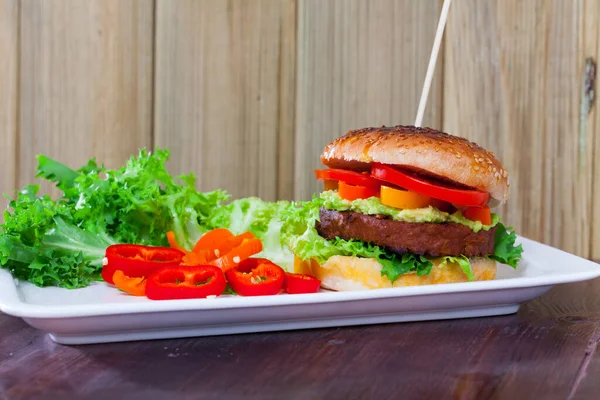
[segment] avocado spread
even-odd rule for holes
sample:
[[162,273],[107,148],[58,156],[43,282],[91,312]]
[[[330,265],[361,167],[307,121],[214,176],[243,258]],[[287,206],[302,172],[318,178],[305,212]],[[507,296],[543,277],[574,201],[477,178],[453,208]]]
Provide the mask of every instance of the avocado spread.
[[359,199],[352,201],[346,200],[339,197],[336,191],[331,190],[322,192],[320,197],[326,209],[338,211],[352,211],[368,215],[385,215],[396,221],[419,223],[457,223],[467,226],[477,233],[482,229],[486,231],[492,228],[500,221],[500,217],[496,214],[492,213],[492,225],[485,225],[478,221],[473,221],[464,217],[460,211],[451,214],[440,210],[432,206],[416,209],[399,209],[387,206],[381,203],[378,197],[373,197],[366,199]]

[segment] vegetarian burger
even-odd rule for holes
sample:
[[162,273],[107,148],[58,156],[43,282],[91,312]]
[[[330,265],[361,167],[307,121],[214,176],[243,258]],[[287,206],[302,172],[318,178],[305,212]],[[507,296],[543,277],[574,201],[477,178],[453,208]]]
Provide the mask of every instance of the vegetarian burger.
[[[295,219],[297,229],[287,242],[296,256],[295,270],[313,275],[322,280],[323,286],[335,290],[352,290],[495,279],[497,261],[516,267],[522,252],[521,246],[515,246],[516,235],[504,228],[498,215],[492,213],[489,208],[506,202],[509,190],[508,173],[492,153],[467,140],[432,129],[407,126],[398,126],[354,130],[326,145],[320,161],[329,168],[315,171],[318,179],[324,181],[326,190],[313,200],[296,210],[296,215],[288,216],[292,227]],[[298,223],[302,218],[306,223],[302,229]]]

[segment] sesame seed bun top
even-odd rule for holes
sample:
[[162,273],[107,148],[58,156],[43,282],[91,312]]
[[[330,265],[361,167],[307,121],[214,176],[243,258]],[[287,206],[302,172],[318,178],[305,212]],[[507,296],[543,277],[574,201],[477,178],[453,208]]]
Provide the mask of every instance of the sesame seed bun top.
[[491,152],[463,138],[454,136],[429,128],[422,128],[411,126],[396,126],[394,127],[368,128],[352,131],[328,144],[321,155],[321,162],[328,167],[364,171],[369,169],[371,163],[377,162],[413,170],[443,180],[490,193],[494,205],[503,203],[507,200],[509,191],[508,173]]

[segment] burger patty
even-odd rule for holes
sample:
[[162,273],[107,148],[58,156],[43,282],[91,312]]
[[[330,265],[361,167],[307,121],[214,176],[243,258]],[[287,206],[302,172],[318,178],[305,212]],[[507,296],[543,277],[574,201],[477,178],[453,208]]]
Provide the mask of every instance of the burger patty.
[[454,223],[417,223],[403,222],[366,215],[350,211],[336,211],[320,208],[320,221],[316,223],[316,228],[320,236],[330,240],[339,237],[346,240],[356,239],[374,244],[397,254],[412,253],[434,257],[445,256],[461,256],[474,257],[494,254],[494,245],[495,227],[487,231],[481,230],[476,233],[465,225]]

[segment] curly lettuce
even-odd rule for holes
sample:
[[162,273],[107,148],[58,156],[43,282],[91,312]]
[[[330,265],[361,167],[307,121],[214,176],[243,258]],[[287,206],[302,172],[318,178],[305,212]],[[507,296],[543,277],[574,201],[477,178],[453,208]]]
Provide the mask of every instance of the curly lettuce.
[[290,269],[293,264],[293,255],[282,239],[281,233],[283,225],[280,215],[291,204],[286,201],[270,202],[254,197],[249,197],[235,200],[228,204],[214,210],[213,214],[206,220],[206,225],[211,228],[225,228],[238,235],[249,230],[263,242],[263,251],[255,257],[267,258],[286,269]]
[[29,185],[17,193],[4,214],[4,222],[0,227],[0,267],[7,269],[17,278],[29,281],[40,286],[54,285],[69,288],[83,287],[100,277],[101,263],[106,247],[114,243],[134,243],[150,245],[166,245],[166,231],[174,231],[177,239],[184,246],[191,247],[207,229],[205,222],[228,196],[224,191],[197,192],[193,174],[172,177],[164,167],[170,153],[164,149],[151,152],[141,150],[137,157],[130,158],[122,168],[115,170],[106,169],[93,159],[76,171],[44,155],[38,156],[37,177],[53,182],[63,193],[58,199],[38,195],[39,186]]
[[503,224],[499,223],[496,228],[494,254],[489,257],[499,262],[510,266],[517,269],[518,262],[521,260],[523,251],[522,245],[514,246],[517,238],[515,232],[510,228],[507,229]]

